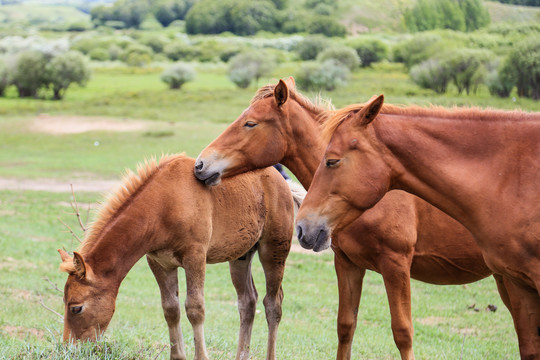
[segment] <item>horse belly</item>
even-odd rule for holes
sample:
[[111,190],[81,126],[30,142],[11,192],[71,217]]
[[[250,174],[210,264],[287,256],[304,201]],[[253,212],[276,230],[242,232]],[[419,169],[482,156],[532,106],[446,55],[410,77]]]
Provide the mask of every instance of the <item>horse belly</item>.
[[262,224],[253,222],[249,223],[244,222],[235,226],[228,225],[226,229],[228,231],[223,231],[213,234],[207,253],[207,263],[211,264],[235,260],[247,253],[252,247],[256,245],[261,236],[262,230],[263,229]]

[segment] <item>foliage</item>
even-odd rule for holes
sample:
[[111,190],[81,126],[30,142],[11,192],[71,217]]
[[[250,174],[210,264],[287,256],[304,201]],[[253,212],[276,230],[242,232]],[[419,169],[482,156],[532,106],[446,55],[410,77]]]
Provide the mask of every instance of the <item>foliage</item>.
[[306,31],[311,34],[322,34],[329,37],[344,37],[347,33],[347,28],[338,21],[338,20],[331,16],[325,15],[314,15],[308,18],[306,26]]
[[362,38],[349,41],[348,45],[356,51],[361,61],[361,67],[369,67],[372,63],[381,61],[387,58],[388,54],[388,47],[382,41],[375,39],[360,39]]
[[443,42],[440,35],[429,33],[422,33],[415,35],[410,39],[397,44],[393,48],[393,61],[404,63],[407,68],[410,68],[414,65],[426,60],[435,54]]
[[230,59],[228,74],[230,80],[234,82],[239,88],[246,88],[254,79],[256,87],[258,84],[258,80],[263,76],[267,75],[273,71],[276,66],[276,62],[273,56],[265,50],[253,50],[251,51],[243,52]]
[[516,5],[531,6],[540,6],[540,0],[495,0],[501,3],[512,4]]
[[296,81],[298,85],[301,89],[318,91],[323,90],[332,91],[338,87],[346,85],[350,75],[350,72],[346,65],[334,59],[329,59],[323,62],[307,62],[301,67],[299,72],[295,75]]
[[311,35],[307,36],[296,45],[295,50],[299,54],[300,59],[305,60],[315,60],[318,54],[331,45],[330,40],[325,37],[321,35]]
[[46,80],[44,70],[48,60],[44,53],[36,50],[26,50],[28,51],[23,51],[16,55],[11,71],[13,84],[17,89],[20,97],[37,97],[38,93],[38,90],[46,85]]
[[508,72],[515,83],[518,91],[518,96],[528,97],[536,100],[540,100],[540,38],[536,37],[531,37],[518,44],[509,54],[499,74]]
[[151,62],[153,57],[153,52],[151,48],[147,46],[136,43],[131,44],[119,54],[119,59],[124,62],[130,66],[143,66]]
[[168,84],[171,89],[180,89],[185,82],[193,81],[196,74],[194,69],[189,64],[178,62],[166,69],[161,75],[161,80],[167,84]]
[[4,94],[5,89],[10,85],[11,81],[11,77],[10,70],[7,64],[6,63],[5,58],[0,58],[0,96],[3,96]]
[[481,0],[420,0],[411,8],[404,10],[403,16],[406,27],[412,32],[436,29],[451,29],[461,31],[473,31],[489,24],[490,20],[488,12]]
[[440,94],[445,93],[447,90],[448,85],[451,79],[448,69],[446,61],[436,58],[432,58],[422,62],[422,63],[416,65],[411,68],[410,73],[411,78],[415,83],[424,88],[431,89]]
[[447,69],[451,77],[454,84],[457,88],[459,93],[461,93],[465,90],[468,95],[471,91],[476,92],[478,85],[484,82],[484,79],[486,75],[486,66],[493,57],[493,55],[490,51],[478,49],[463,49],[442,55],[440,56],[445,59]]
[[194,0],[162,0],[155,3],[152,10],[154,15],[156,19],[162,26],[166,27],[170,25],[173,21],[178,20],[183,20],[191,7],[193,6]]
[[495,60],[489,67],[488,72],[486,76],[485,83],[489,90],[490,94],[504,98],[509,96],[515,84],[511,71],[502,67],[499,60]]
[[248,0],[226,0],[218,2],[211,0],[202,0],[195,3],[186,16],[186,31],[190,34],[216,34],[228,31],[240,35],[252,35],[261,30],[274,31],[278,30],[278,12],[273,2],[269,0],[258,0],[254,1]]
[[45,75],[47,84],[52,87],[54,100],[58,100],[63,98],[68,87],[73,83],[84,86],[90,78],[91,74],[86,58],[81,53],[73,51],[60,54],[52,58],[47,64],[45,68]]
[[322,51],[317,57],[317,61],[322,62],[332,59],[344,65],[351,71],[355,69],[360,65],[361,61],[356,51],[350,47],[344,46],[334,46]]
[[150,12],[150,8],[148,2],[140,0],[118,0],[111,6],[102,5],[92,8],[91,13],[91,20],[97,25],[111,25],[111,22],[116,22],[121,26],[123,23],[123,27],[132,28],[139,28],[146,16]]
[[88,55],[89,55],[90,59],[98,61],[106,61],[110,59],[110,56],[109,51],[103,48],[95,48],[93,49],[92,49]]

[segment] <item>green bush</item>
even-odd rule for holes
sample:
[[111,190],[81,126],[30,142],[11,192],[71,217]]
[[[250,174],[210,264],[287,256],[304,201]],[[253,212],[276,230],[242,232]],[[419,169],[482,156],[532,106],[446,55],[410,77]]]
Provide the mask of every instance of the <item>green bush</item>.
[[322,63],[318,62],[307,62],[303,64],[299,71],[295,76],[296,82],[301,89],[318,91],[323,90],[331,91],[340,86],[346,85],[350,75],[350,72],[346,66],[334,59],[329,59]]
[[372,63],[379,62],[387,58],[388,54],[388,48],[382,41],[374,39],[355,39],[347,44],[356,51],[361,61],[361,67],[369,67]]
[[471,91],[476,92],[478,85],[484,82],[487,71],[486,67],[489,62],[495,56],[490,51],[479,49],[462,49],[458,51],[447,52],[440,57],[444,58],[453,82],[461,94],[464,90],[468,95]]
[[105,61],[110,60],[110,55],[108,50],[101,48],[95,48],[93,49],[92,49],[88,55],[89,55],[90,59],[98,61]]
[[250,51],[244,52],[235,56],[230,60],[229,65],[228,75],[231,81],[233,81],[239,88],[246,88],[254,80],[257,87],[258,84],[258,80],[263,76],[270,74],[276,66],[276,61],[271,54],[264,50],[254,50]]
[[335,46],[322,51],[317,57],[317,61],[321,62],[325,62],[326,60],[333,59],[341,63],[345,66],[351,71],[355,69],[359,66],[361,62],[357,52],[353,49],[349,47],[343,46]]
[[43,88],[46,84],[46,80],[44,70],[49,59],[41,52],[36,50],[29,50],[18,53],[16,56],[13,69],[11,69],[13,83],[17,89],[20,97],[37,97],[39,89]]
[[224,0],[217,2],[213,0],[202,0],[195,3],[186,16],[186,31],[190,34],[216,34],[228,31],[238,35],[252,35],[261,30],[272,31],[277,31],[278,27],[278,12],[273,2],[269,0]]
[[91,74],[86,58],[81,53],[73,51],[60,54],[52,58],[45,66],[45,76],[47,85],[51,87],[53,91],[53,98],[57,100],[62,99],[64,96],[66,91],[73,82],[81,86],[84,86],[90,78]]
[[485,83],[489,90],[490,94],[501,97],[508,97],[512,90],[515,85],[515,82],[510,73],[511,72],[506,71],[501,66],[493,69],[488,72],[486,76]]
[[415,83],[424,88],[431,89],[440,94],[445,93],[451,78],[446,61],[433,58],[416,65],[411,68],[410,73],[411,78]]
[[325,15],[315,15],[308,18],[306,26],[306,31],[311,34],[322,34],[329,37],[344,37],[347,33],[347,28],[343,25],[336,19],[333,17]]
[[152,49],[150,47],[137,43],[133,43],[121,52],[118,58],[130,66],[142,66],[146,65],[152,61],[153,53]]
[[143,36],[140,40],[140,43],[151,48],[154,53],[160,53],[164,51],[164,47],[169,43],[169,39],[161,35],[153,34]]
[[6,63],[4,58],[0,58],[0,96],[3,96],[6,88],[11,84],[11,75],[10,70]]
[[538,100],[540,99],[540,37],[530,37],[518,44],[509,54],[499,74],[503,73],[507,73],[517,86],[518,95],[522,97],[526,97]]
[[161,75],[161,80],[167,84],[168,84],[170,89],[179,89],[187,82],[192,81],[195,77],[196,73],[194,69],[188,64],[179,62],[180,63],[176,63],[164,71]]
[[331,41],[327,38],[321,35],[311,35],[306,37],[302,40],[296,45],[295,50],[299,54],[300,59],[305,60],[315,60],[318,54],[331,45]]
[[393,48],[393,61],[404,63],[409,70],[414,65],[418,64],[434,55],[440,50],[444,43],[440,35],[429,33],[420,33],[405,41],[396,44]]

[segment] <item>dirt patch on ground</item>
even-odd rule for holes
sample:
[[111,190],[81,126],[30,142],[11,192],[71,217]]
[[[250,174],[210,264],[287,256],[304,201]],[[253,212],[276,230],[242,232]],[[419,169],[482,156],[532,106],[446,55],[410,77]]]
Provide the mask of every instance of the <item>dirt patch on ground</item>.
[[91,131],[116,131],[120,132],[145,130],[150,123],[138,120],[101,117],[64,116],[50,116],[46,114],[41,114],[34,119],[30,130],[51,134],[70,134],[81,133]]
[[29,328],[21,326],[17,326],[5,325],[1,327],[2,331],[6,332],[9,336],[14,337],[16,337],[20,339],[25,339],[28,335],[32,335],[40,339],[43,339],[45,335],[44,331],[33,328]]

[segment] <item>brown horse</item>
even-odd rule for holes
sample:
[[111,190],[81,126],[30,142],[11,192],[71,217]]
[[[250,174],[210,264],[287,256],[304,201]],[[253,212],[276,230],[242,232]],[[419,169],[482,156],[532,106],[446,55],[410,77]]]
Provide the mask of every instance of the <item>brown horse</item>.
[[[410,294],[410,277],[433,284],[463,284],[479,280],[493,274],[484,263],[480,249],[476,246],[470,233],[456,221],[422,200],[407,193],[395,191],[389,194],[376,206],[361,217],[355,212],[339,215],[354,223],[332,233],[332,247],[335,253],[335,263],[339,288],[338,333],[339,342],[337,354],[338,359],[350,358],[364,274],[367,269],[379,272],[383,277],[387,292],[392,320],[391,324],[395,342],[403,359],[414,359],[412,345],[413,331]],[[320,121],[334,113],[310,102],[294,89],[294,81],[291,77],[286,83],[281,81],[276,85],[262,87],[253,99],[250,106],[215,140],[202,151],[198,158],[195,170],[196,176],[210,184],[218,183],[222,178],[281,162],[291,170],[306,188],[310,186],[314,173],[324,154],[325,144],[321,138]],[[319,251],[330,246],[329,237],[324,237],[318,241],[300,237],[301,246]],[[503,299],[508,303],[504,286],[499,278],[497,282]]]
[[[62,259],[61,269],[69,273],[64,292],[65,311],[64,340],[84,339],[93,340],[105,331],[114,313],[115,301],[121,282],[135,263],[146,254],[149,265],[159,285],[163,310],[169,330],[171,348],[170,359],[186,359],[180,325],[177,267],[185,269],[187,294],[185,303],[186,313],[194,331],[195,359],[208,359],[203,329],[205,313],[203,295],[206,264],[229,261],[232,281],[238,294],[238,302],[241,324],[236,358],[248,359],[251,334],[258,297],[251,274],[251,260],[257,251],[266,277],[266,294],[264,301],[269,332],[268,338],[267,359],[274,359],[277,331],[282,312],[281,307],[283,295],[281,286],[286,260],[290,249],[293,227],[293,200],[289,187],[278,172],[271,168],[239,176],[224,182],[221,187],[207,188],[193,176],[194,160],[183,155],[163,157],[160,162],[148,162],[138,170],[138,174],[128,174],[121,189],[108,200],[81,246],[73,257],[59,249]],[[296,206],[300,199],[295,197]]]
[[538,360],[540,347],[540,190],[538,183],[540,176],[540,113],[532,113],[464,109],[420,108],[416,107],[402,108],[389,105],[383,107],[383,96],[375,97],[366,105],[354,105],[337,112],[326,124],[325,132],[331,139],[303,205],[298,215],[297,230],[306,239],[323,237],[332,230],[336,231],[347,226],[352,214],[361,215],[377,204],[392,189],[402,189],[417,195],[435,205],[458,220],[470,230],[482,251],[487,264],[495,273],[503,275],[511,298],[514,320],[520,342],[521,358]]

